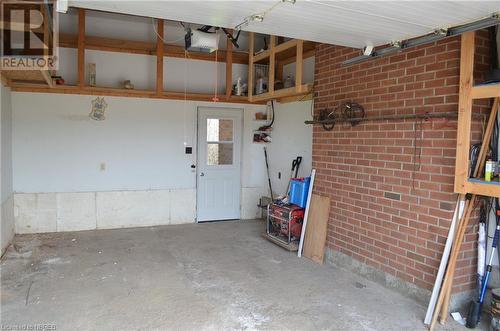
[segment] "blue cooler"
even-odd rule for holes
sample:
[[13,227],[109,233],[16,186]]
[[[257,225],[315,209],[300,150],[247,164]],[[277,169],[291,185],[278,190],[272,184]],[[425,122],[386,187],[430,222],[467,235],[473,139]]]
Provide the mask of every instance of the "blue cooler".
[[301,207],[301,208],[305,208],[307,201],[310,183],[310,177],[306,177],[304,178],[300,178],[292,179],[291,181],[289,195],[289,203],[297,205]]

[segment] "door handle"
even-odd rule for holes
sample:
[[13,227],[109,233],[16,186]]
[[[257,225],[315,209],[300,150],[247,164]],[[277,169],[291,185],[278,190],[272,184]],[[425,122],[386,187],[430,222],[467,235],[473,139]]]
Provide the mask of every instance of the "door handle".
[[202,171],[200,174],[200,177],[206,176],[205,175]]

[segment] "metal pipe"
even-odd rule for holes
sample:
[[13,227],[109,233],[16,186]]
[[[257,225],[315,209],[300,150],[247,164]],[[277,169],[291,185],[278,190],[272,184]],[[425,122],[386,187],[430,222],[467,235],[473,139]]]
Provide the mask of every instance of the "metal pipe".
[[[416,119],[439,118],[458,118],[458,112],[438,112],[436,113],[414,114],[391,115],[377,116],[361,118],[339,118],[335,119],[315,120],[311,120],[305,121],[305,124],[330,124],[357,121],[355,122],[366,121],[380,121],[387,120],[410,119]],[[474,113],[473,112],[472,117],[476,119],[483,119],[486,115]]]

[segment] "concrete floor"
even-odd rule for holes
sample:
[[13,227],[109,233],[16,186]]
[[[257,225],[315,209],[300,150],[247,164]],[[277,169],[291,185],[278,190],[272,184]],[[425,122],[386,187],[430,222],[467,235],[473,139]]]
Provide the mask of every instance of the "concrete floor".
[[[262,221],[225,222],[127,229],[17,236],[1,262],[1,323],[4,327],[22,324],[55,324],[58,330],[346,330],[426,330],[422,323],[426,308],[414,301],[368,280],[328,265],[321,266],[305,258],[301,259],[262,238],[260,234],[264,226]],[[465,329],[451,320],[444,329]]]

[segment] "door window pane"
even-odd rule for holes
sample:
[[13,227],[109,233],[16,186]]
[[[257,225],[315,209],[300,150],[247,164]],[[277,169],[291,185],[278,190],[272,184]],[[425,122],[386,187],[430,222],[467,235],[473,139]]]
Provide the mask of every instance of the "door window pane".
[[207,121],[207,141],[212,142],[218,142],[220,141],[229,142],[233,140],[233,120],[229,119],[213,119],[209,118]]
[[233,143],[207,143],[207,163],[209,166],[218,165],[232,165],[233,161]]

